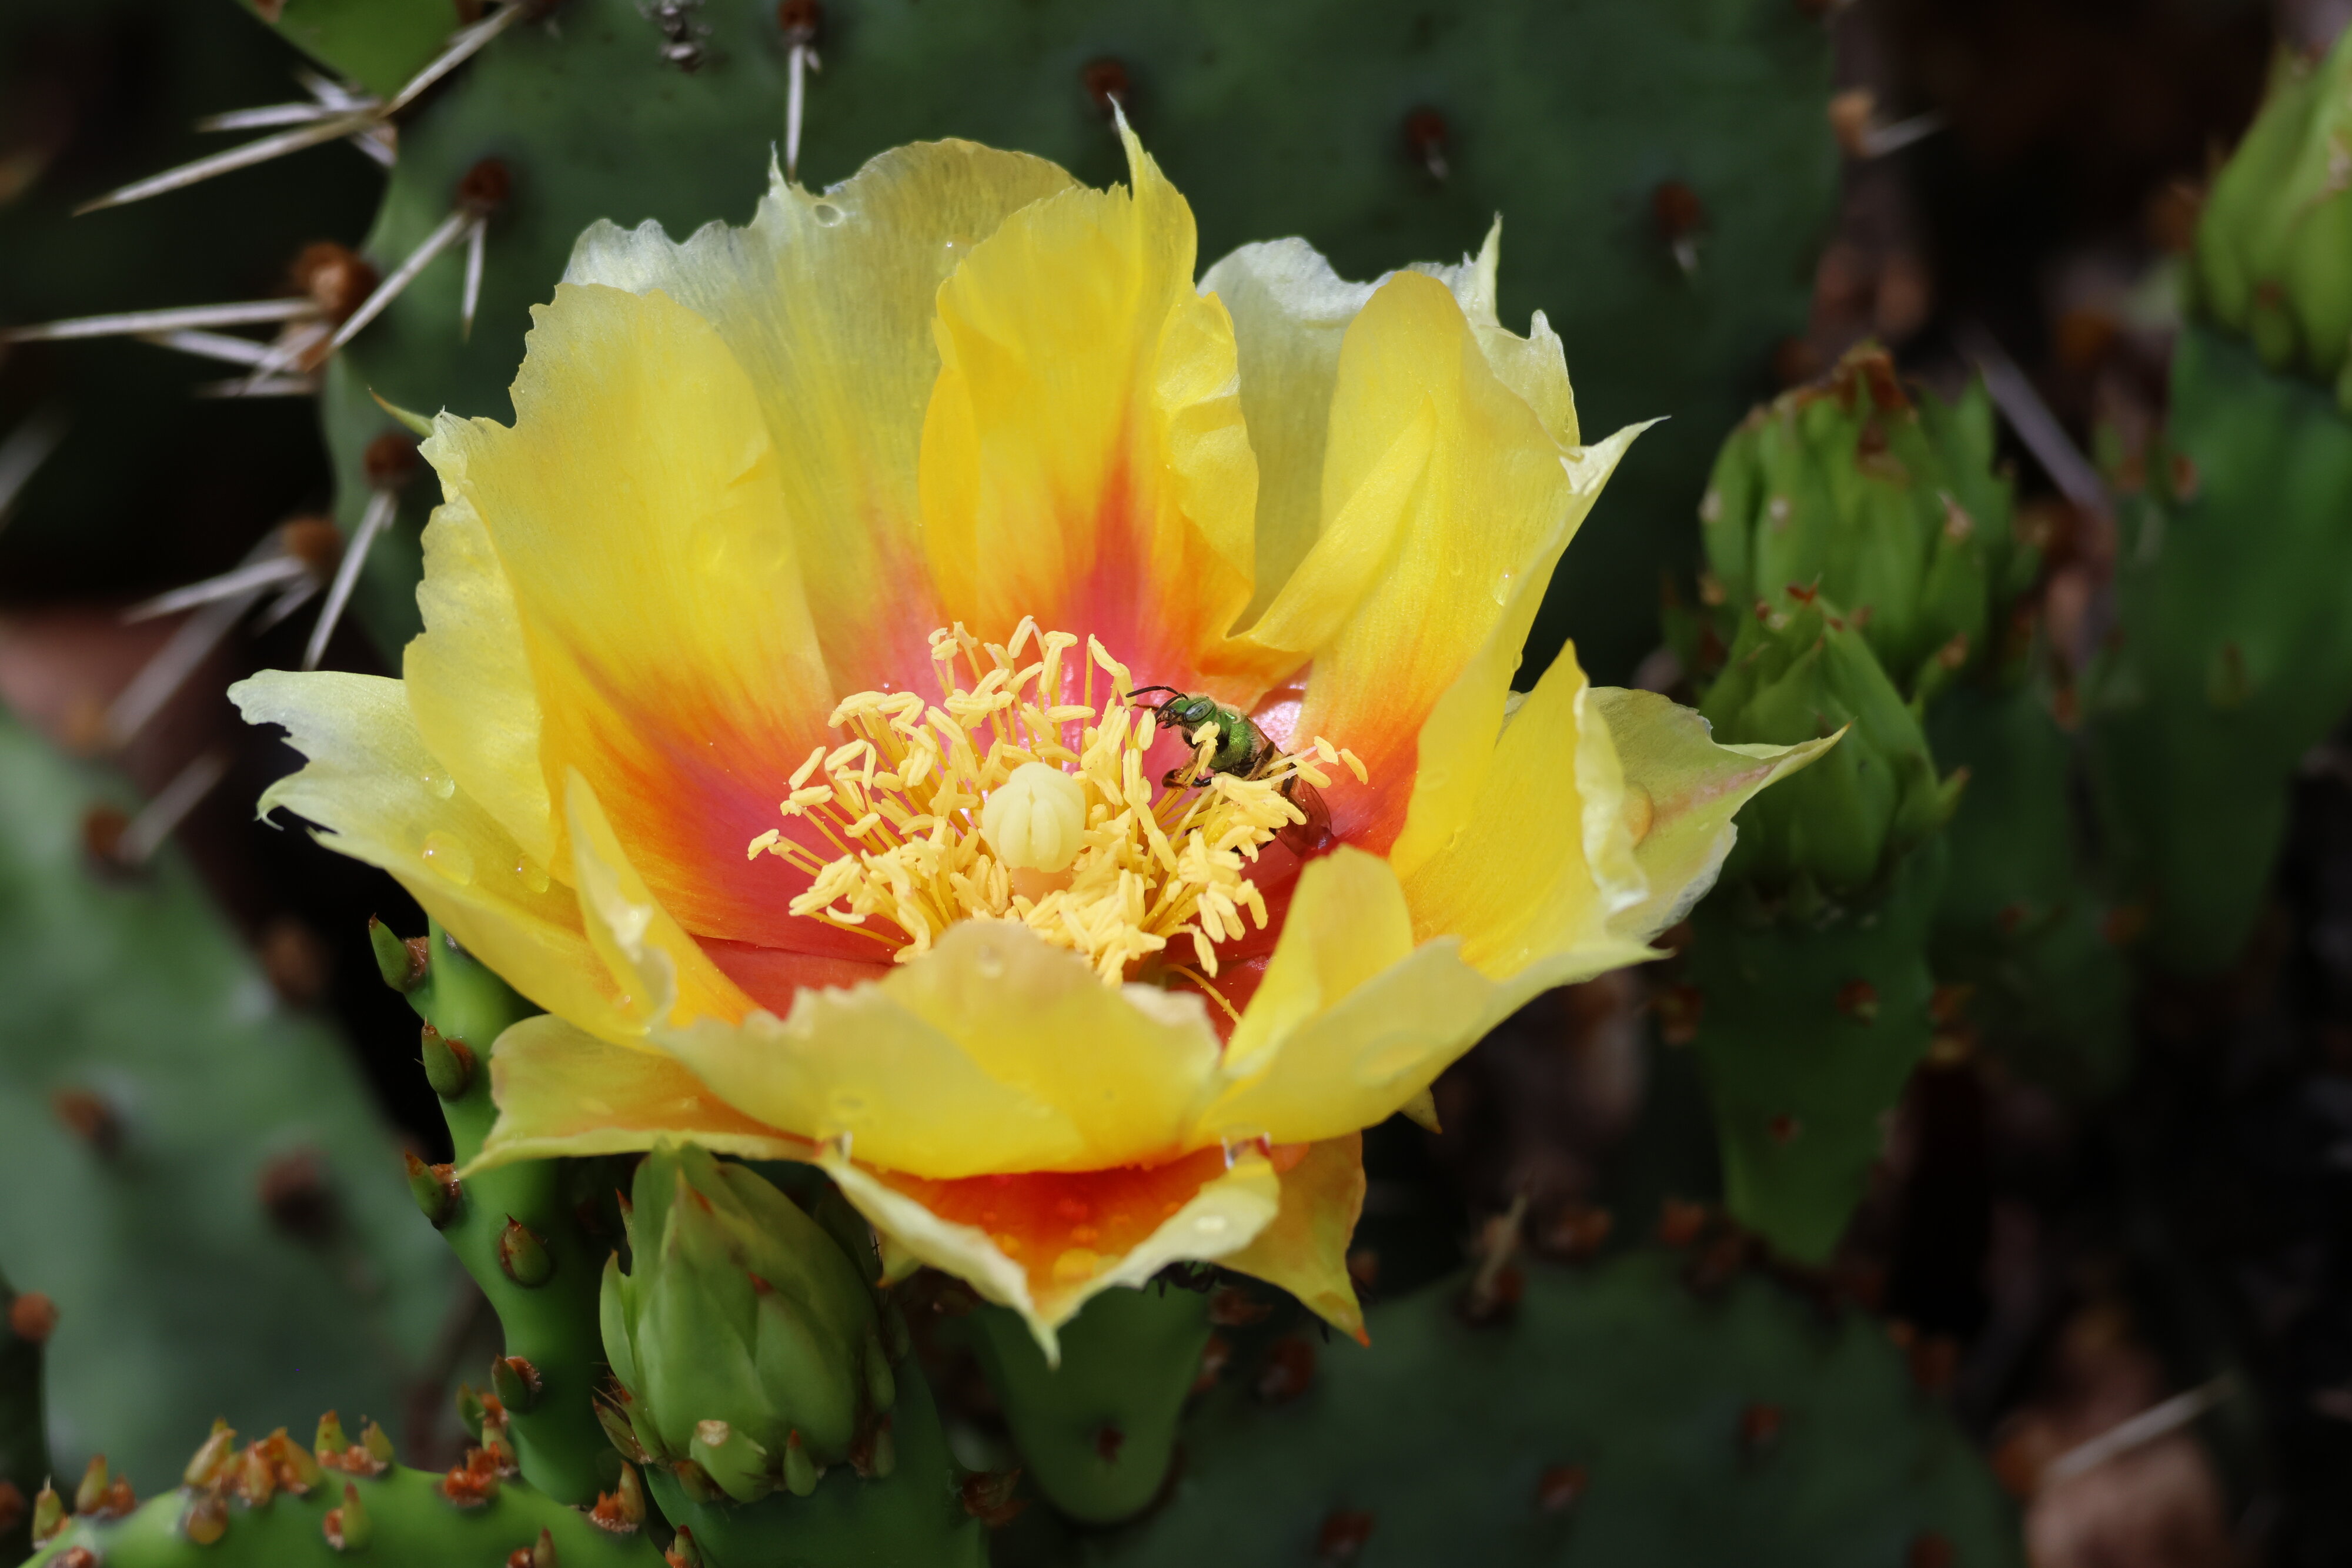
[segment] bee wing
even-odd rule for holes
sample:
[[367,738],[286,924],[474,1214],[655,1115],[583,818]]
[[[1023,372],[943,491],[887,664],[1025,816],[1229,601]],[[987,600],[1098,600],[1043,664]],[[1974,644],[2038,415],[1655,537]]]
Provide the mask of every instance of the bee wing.
[[1328,847],[1332,840],[1329,809],[1314,785],[1296,775],[1286,782],[1285,797],[1304,813],[1304,820],[1288,825],[1277,831],[1277,841],[1303,860]]

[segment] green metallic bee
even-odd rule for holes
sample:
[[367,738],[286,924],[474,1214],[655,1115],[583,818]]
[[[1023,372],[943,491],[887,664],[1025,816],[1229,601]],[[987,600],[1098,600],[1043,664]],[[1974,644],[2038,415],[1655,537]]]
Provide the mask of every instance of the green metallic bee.
[[[1223,774],[1243,779],[1260,779],[1274,771],[1287,756],[1252,717],[1205,695],[1185,694],[1169,685],[1151,685],[1129,692],[1129,698],[1148,693],[1170,693],[1165,702],[1148,706],[1159,725],[1190,738],[1206,723],[1216,726],[1217,742],[1205,765],[1205,774]],[[1317,789],[1295,772],[1280,782],[1284,797],[1301,811],[1305,820],[1286,825],[1277,835],[1278,841],[1303,857],[1327,846],[1331,841],[1329,811]],[[1189,763],[1165,774],[1162,787],[1179,789],[1193,788],[1200,782],[1199,763]]]

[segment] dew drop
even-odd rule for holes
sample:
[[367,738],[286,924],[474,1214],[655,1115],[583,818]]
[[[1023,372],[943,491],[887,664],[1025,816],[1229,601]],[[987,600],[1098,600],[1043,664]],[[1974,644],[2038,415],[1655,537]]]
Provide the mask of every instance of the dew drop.
[[844,221],[846,214],[837,205],[829,202],[817,202],[811,209],[811,216],[820,226],[830,227],[836,226]]
[[545,893],[551,883],[547,871],[527,858],[517,862],[513,872],[529,891],[534,894]]
[[456,788],[454,779],[446,773],[437,769],[430,769],[423,775],[423,781],[430,792],[437,799],[447,800],[453,797]]
[[437,830],[427,833],[422,846],[422,857],[438,873],[454,883],[466,886],[472,882],[476,871],[473,853],[463,842],[452,835]]
[[1511,571],[1507,570],[1498,574],[1491,589],[1491,598],[1497,606],[1506,606],[1509,603],[1514,575]]

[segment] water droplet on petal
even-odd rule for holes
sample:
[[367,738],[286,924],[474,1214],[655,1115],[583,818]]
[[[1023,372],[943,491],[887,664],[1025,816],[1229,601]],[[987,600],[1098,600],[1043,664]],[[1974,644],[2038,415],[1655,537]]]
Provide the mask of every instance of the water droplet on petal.
[[1491,598],[1497,606],[1507,606],[1510,601],[1514,574],[1507,570],[1498,575],[1491,590]]
[[445,772],[438,769],[431,769],[423,774],[423,781],[430,792],[437,799],[447,800],[453,797],[456,788],[454,779]]
[[811,217],[821,226],[829,227],[835,226],[843,222],[846,214],[838,205],[830,202],[818,202],[811,208]]
[[421,852],[427,864],[447,880],[459,885],[470,884],[475,873],[475,861],[471,851],[459,840],[451,834],[437,830],[427,833],[424,841]]
[[550,884],[550,879],[546,871],[535,862],[526,858],[518,862],[514,869],[516,875],[530,892],[535,894],[546,893]]

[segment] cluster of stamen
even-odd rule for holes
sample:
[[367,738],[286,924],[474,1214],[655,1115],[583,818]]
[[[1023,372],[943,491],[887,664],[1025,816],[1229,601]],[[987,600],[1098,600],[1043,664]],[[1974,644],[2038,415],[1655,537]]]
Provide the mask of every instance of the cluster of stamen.
[[[817,747],[795,773],[780,809],[787,824],[756,837],[748,852],[774,853],[813,879],[790,912],[872,937],[905,962],[926,952],[950,923],[969,919],[1017,920],[1048,942],[1083,954],[1106,984],[1118,984],[1149,962],[1191,976],[1160,954],[1181,937],[1207,976],[1219,967],[1214,946],[1267,924],[1266,904],[1249,873],[1265,844],[1306,818],[1294,782],[1326,786],[1335,764],[1365,777],[1356,758],[1320,737],[1245,779],[1208,770],[1218,732],[1206,723],[1191,738],[1196,756],[1174,789],[1147,771],[1145,758],[1158,733],[1153,706],[1133,701],[1131,674],[1091,637],[1085,660],[1066,659],[1080,639],[1023,621],[1006,646],[982,643],[960,626],[933,632],[930,647],[939,701],[910,692],[862,692],[839,703],[828,723],[850,737],[833,748]],[[1008,864],[981,828],[988,796],[1031,762],[1057,768],[1076,781],[1086,802],[1081,844],[1066,869],[1049,873]],[[1097,674],[1109,689],[1097,706]]]

